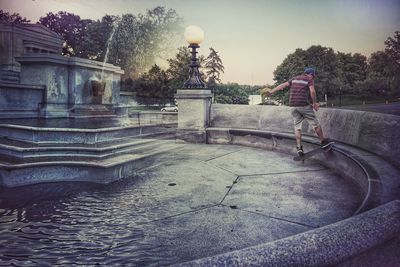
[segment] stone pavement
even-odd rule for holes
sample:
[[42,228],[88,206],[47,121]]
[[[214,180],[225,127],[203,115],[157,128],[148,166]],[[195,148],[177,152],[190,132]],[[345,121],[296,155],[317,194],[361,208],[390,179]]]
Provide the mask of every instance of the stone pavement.
[[[176,148],[158,158],[156,162],[151,162],[148,168],[139,170],[134,180],[116,182],[110,186],[131,187],[130,194],[140,193],[144,197],[133,208],[147,214],[140,223],[149,240],[153,241],[163,248],[164,264],[174,264],[219,254],[283,238],[342,220],[351,216],[361,203],[363,197],[358,192],[357,187],[314,160],[310,160],[303,163],[293,161],[291,155],[249,147],[225,145],[216,145],[176,144]],[[118,249],[109,251],[115,256],[119,254]]]

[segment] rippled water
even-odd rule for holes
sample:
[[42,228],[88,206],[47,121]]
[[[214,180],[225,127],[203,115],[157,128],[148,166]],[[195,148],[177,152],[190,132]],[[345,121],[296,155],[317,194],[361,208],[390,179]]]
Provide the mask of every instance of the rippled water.
[[164,265],[175,261],[162,245],[158,244],[154,234],[158,230],[149,228],[146,224],[150,219],[146,210],[152,200],[148,190],[144,186],[140,186],[140,178],[116,183],[108,186],[102,186],[86,183],[73,184],[69,183],[53,183],[23,187],[14,189],[0,188],[0,266],[50,266],[61,265],[65,266],[80,265],[128,265],[132,266],[155,265]]

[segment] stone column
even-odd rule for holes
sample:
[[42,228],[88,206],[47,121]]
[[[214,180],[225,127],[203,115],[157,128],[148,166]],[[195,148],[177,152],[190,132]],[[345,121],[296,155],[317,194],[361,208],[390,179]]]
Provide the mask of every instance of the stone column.
[[178,131],[177,138],[184,141],[196,143],[206,143],[206,129],[209,125],[209,117],[212,95],[210,90],[198,89],[183,89],[178,91],[175,95],[178,105]]

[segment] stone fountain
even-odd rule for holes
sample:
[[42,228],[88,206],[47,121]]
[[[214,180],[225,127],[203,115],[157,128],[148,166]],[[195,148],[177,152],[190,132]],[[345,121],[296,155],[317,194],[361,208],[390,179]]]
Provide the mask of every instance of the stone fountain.
[[146,160],[168,149],[165,139],[174,136],[174,122],[165,122],[161,120],[145,120],[143,116],[129,117],[126,105],[120,105],[120,84],[121,76],[124,72],[120,67],[102,62],[75,57],[65,57],[60,54],[63,42],[60,36],[40,24],[27,24],[15,26],[0,24],[1,49],[6,53],[1,53],[0,98],[0,185],[11,187],[42,182],[65,181],[93,181],[101,183],[108,183],[131,175],[138,167],[146,164]]

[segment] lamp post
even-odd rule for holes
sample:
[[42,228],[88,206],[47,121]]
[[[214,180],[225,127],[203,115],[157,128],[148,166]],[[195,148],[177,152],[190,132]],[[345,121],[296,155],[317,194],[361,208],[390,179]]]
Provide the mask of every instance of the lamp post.
[[199,64],[198,60],[196,56],[197,52],[196,49],[200,47],[199,44],[203,41],[204,37],[204,32],[200,27],[192,25],[187,27],[184,34],[186,40],[189,44],[189,48],[191,48],[191,60],[189,72],[189,79],[184,83],[183,87],[189,89],[193,88],[197,88],[201,89],[206,88],[206,84],[202,81],[199,70]]
[[190,26],[186,28],[184,35],[186,40],[189,44],[189,48],[191,48],[191,58],[189,74],[189,79],[183,84],[183,88],[178,90],[175,96],[179,108],[178,117],[178,126],[176,139],[195,143],[206,143],[207,139],[207,134],[206,129],[209,125],[212,95],[210,90],[206,88],[206,84],[202,80],[200,76],[198,59],[196,57],[196,49],[199,48],[199,44],[204,38],[204,33],[198,26]]

